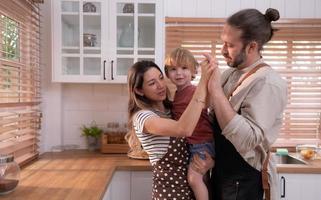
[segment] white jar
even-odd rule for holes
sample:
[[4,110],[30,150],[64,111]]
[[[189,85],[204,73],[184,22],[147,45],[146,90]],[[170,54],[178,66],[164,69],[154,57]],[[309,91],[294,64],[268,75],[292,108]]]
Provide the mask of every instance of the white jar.
[[0,195],[3,195],[12,192],[17,186],[19,182],[20,174],[20,168],[18,164],[14,161],[14,157],[11,155],[0,155]]

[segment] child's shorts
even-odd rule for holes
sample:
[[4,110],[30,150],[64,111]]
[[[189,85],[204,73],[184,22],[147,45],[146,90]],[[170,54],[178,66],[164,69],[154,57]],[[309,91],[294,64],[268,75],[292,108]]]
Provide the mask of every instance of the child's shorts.
[[208,143],[193,144],[189,144],[190,155],[190,159],[197,153],[200,157],[201,159],[205,160],[205,155],[204,151],[207,151],[214,159],[215,155],[214,142],[206,142]]

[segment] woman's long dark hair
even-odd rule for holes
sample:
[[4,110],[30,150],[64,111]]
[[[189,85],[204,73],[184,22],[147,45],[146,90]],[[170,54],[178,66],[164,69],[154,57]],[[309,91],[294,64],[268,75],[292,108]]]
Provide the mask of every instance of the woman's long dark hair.
[[[140,147],[140,143],[133,128],[133,121],[132,119],[134,114],[138,111],[144,109],[148,109],[152,110],[152,101],[144,96],[139,95],[135,93],[135,89],[142,89],[143,84],[144,80],[144,75],[149,69],[154,68],[158,70],[163,74],[160,68],[154,62],[150,61],[139,61],[129,68],[127,81],[129,98],[128,105],[128,125],[129,131],[125,137],[129,145],[132,149]],[[167,96],[164,103],[165,108],[170,108],[171,104]],[[167,90],[167,95],[170,93]]]

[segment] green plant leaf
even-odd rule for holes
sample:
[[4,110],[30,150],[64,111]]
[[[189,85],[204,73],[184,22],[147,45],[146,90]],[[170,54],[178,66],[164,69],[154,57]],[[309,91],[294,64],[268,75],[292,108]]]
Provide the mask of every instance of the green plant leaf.
[[92,122],[90,126],[83,125],[81,128],[82,132],[82,135],[87,137],[89,136],[98,138],[102,133],[104,131],[95,124],[97,123]]

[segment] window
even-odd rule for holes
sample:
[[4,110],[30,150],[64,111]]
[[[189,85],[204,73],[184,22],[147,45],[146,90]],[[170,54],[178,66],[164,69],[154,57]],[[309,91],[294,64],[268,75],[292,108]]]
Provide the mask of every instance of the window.
[[[320,133],[321,93],[321,20],[302,19],[300,20],[281,20],[274,24],[274,27],[280,29],[275,34],[271,41],[265,46],[262,54],[266,62],[272,66],[288,82],[288,104],[284,114],[283,126],[276,144],[289,145],[294,145],[300,143],[315,143],[320,141]],[[206,52],[216,56],[223,71],[227,68],[226,64],[220,53],[222,45],[220,42],[220,32],[224,24],[225,19],[191,18],[166,18],[166,53],[179,46],[185,47],[194,53],[195,57],[199,60],[202,58],[201,53]]]
[[20,165],[38,156],[38,138],[40,127],[40,120],[41,116],[40,107],[40,76],[39,53],[39,6],[30,0],[8,0],[1,2],[0,8],[0,154],[13,154],[16,160]]
[[0,15],[0,18],[3,23],[4,26],[2,32],[1,30],[2,42],[2,50],[3,48],[2,55],[3,53],[2,57],[5,58],[13,60],[17,60],[19,57],[19,28],[19,24],[15,21],[4,15]]

